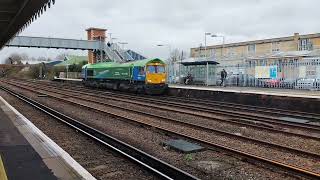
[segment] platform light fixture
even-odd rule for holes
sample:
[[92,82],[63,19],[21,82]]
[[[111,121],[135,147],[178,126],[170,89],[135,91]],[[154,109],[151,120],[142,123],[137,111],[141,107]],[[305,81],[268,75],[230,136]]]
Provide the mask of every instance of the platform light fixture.
[[223,41],[221,50],[221,54],[222,58],[224,55],[223,51],[224,53],[225,36],[214,34],[212,34],[211,37],[222,37]]

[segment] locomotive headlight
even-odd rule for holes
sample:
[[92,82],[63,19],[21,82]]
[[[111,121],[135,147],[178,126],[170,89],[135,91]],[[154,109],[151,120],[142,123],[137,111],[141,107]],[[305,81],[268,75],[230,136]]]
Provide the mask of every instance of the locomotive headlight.
[[161,82],[165,82],[165,79],[162,79]]
[[148,80],[148,82],[152,82],[152,80]]

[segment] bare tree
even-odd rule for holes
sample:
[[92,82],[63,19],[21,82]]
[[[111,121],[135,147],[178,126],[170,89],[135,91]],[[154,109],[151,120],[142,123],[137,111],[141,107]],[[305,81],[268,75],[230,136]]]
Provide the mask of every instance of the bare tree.
[[22,55],[17,53],[14,53],[12,54],[8,57],[5,59],[5,64],[16,64],[21,65],[22,63],[23,57]]
[[172,50],[170,56],[170,61],[173,62],[178,62],[185,58],[185,53],[176,48],[175,50],[174,48],[173,52]]

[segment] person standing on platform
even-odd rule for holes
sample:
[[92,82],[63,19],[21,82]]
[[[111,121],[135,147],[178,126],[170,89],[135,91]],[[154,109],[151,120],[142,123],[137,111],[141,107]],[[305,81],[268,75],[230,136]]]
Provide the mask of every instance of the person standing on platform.
[[220,86],[222,86],[222,84],[225,88],[225,82],[227,75],[227,73],[225,69],[224,68],[221,72],[221,81]]

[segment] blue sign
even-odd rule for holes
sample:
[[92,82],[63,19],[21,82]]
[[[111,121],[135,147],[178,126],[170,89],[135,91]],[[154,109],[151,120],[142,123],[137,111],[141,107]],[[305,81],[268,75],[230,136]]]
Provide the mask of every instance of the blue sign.
[[277,79],[277,66],[270,66],[270,78],[273,79]]

